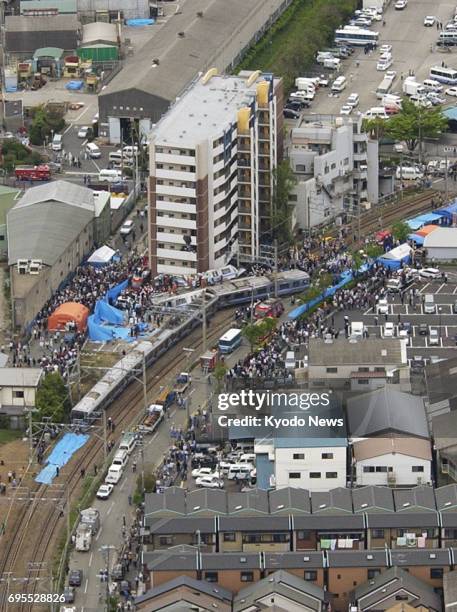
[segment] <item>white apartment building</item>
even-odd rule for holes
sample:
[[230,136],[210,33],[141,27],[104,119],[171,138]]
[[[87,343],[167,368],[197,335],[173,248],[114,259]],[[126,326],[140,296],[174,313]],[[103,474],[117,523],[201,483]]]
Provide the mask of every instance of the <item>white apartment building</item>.
[[291,130],[288,154],[291,166],[297,181],[291,195],[291,204],[295,205],[295,222],[298,229],[307,230],[342,217],[345,212],[349,219],[358,212],[359,204],[365,209],[378,202],[378,143],[369,139],[368,134],[361,131],[362,119],[349,119],[341,117],[317,116]]
[[150,135],[149,224],[149,245],[150,263],[153,273],[182,274],[188,275],[223,266],[233,258],[249,260],[258,256],[260,235],[269,225],[272,179],[272,172],[282,146],[282,80],[256,72],[243,72],[236,76],[218,76],[216,69],[211,69],[185,92],[155,126]]

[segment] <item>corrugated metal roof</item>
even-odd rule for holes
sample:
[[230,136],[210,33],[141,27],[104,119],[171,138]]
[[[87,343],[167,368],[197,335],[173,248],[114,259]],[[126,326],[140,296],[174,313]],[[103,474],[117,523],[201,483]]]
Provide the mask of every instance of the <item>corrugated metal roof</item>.
[[78,29],[79,23],[76,15],[55,15],[51,17],[47,16],[5,16],[5,32],[27,32],[62,31],[67,30],[72,31]]
[[356,365],[391,365],[389,366],[400,365],[407,362],[403,358],[403,354],[401,340],[392,338],[384,339],[372,337],[355,342],[350,342],[345,338],[340,337],[329,343],[319,338],[311,338],[309,341],[309,367],[319,366]]
[[368,486],[351,490],[354,510],[355,513],[370,512],[394,512],[395,510],[392,489],[382,486]]
[[52,266],[81,232],[94,218],[94,204],[91,190],[65,181],[58,181],[30,188],[7,214],[8,236],[9,265],[15,265],[18,259],[38,259],[47,265]]
[[83,25],[82,40],[81,46],[87,46],[91,43],[100,41],[111,42],[117,47],[117,28],[115,24],[102,22],[94,22]]
[[6,368],[2,367],[0,370],[0,387],[37,387],[43,373],[40,368]]
[[357,461],[361,461],[390,454],[398,454],[421,459],[431,461],[432,457],[431,452],[431,445],[429,441],[424,439],[408,437],[391,436],[389,437],[371,438],[354,443],[353,448],[354,456]]

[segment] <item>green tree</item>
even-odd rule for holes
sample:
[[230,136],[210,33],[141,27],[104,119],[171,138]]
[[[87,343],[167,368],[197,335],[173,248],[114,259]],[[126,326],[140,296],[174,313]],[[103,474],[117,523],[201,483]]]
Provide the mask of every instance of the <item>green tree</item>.
[[58,372],[47,374],[37,392],[36,399],[36,406],[39,418],[46,417],[50,417],[53,422],[64,422],[68,421],[68,415],[70,407],[68,399],[67,389],[63,379]]
[[247,339],[250,345],[251,352],[253,352],[255,346],[257,345],[259,340],[263,336],[260,326],[255,324],[249,324],[244,327],[242,331],[242,335]]
[[408,225],[403,221],[396,221],[392,226],[392,233],[393,237],[401,243],[404,243],[407,239],[407,238],[411,231]]
[[215,367],[213,373],[214,377],[216,380],[216,393],[219,393],[223,386],[224,379],[227,372],[227,367],[224,362],[219,362]]
[[437,138],[448,128],[448,120],[443,114],[441,108],[437,107],[424,108],[417,106],[407,98],[403,98],[401,111],[389,119],[386,126],[386,134],[398,141],[405,141],[409,151],[414,151],[419,144],[419,152],[421,154],[423,138]]
[[363,119],[362,124],[362,129],[371,136],[370,137],[379,141],[383,139],[387,131],[388,121],[379,117],[375,117],[370,119]]
[[62,112],[60,110],[56,110],[42,106],[38,106],[31,109],[32,121],[29,130],[30,142],[35,145],[40,146],[44,144],[47,138],[49,139],[52,133],[56,133],[61,131],[65,125]]
[[271,216],[272,220],[271,225],[273,236],[282,243],[290,243],[291,239],[291,216],[292,208],[289,203],[290,194],[296,182],[296,180],[288,160],[283,160],[273,171],[273,186],[271,206]]
[[383,251],[382,247],[377,244],[372,244],[368,245],[365,250],[366,253],[368,257],[374,259],[382,255]]

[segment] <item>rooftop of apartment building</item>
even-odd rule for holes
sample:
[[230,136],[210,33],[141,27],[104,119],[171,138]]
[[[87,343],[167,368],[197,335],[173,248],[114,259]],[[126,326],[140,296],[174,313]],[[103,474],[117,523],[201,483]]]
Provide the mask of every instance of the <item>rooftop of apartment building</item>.
[[211,69],[204,76],[197,81],[183,94],[154,128],[151,135],[151,139],[161,143],[184,148],[193,147],[198,143],[220,135],[222,130],[231,126],[237,118],[236,112],[243,107],[250,107],[256,95],[258,85],[267,78],[259,72],[242,72],[237,76],[213,74]]

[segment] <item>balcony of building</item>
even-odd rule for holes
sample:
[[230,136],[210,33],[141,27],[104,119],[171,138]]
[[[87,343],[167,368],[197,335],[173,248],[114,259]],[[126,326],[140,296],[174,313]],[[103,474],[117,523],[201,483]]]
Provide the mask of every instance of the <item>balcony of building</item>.
[[238,171],[238,183],[241,184],[250,184],[251,182],[251,172],[249,171]]
[[269,171],[271,170],[271,166],[270,161],[269,159],[260,159],[258,165],[259,170],[264,171]]
[[259,125],[264,126],[268,126],[269,128],[270,122],[270,115],[269,111],[265,110],[261,110],[258,114],[258,121]]
[[239,137],[237,143],[237,149],[238,153],[243,152],[250,152],[251,150],[251,139],[249,138],[243,137]]
[[261,142],[260,144],[259,142],[258,150],[259,156],[270,156],[270,144],[265,142]]
[[240,186],[238,190],[238,194],[239,198],[246,199],[251,199],[252,192],[250,188],[244,186]]
[[265,127],[259,126],[258,135],[258,139],[261,141],[270,141],[270,129]]

